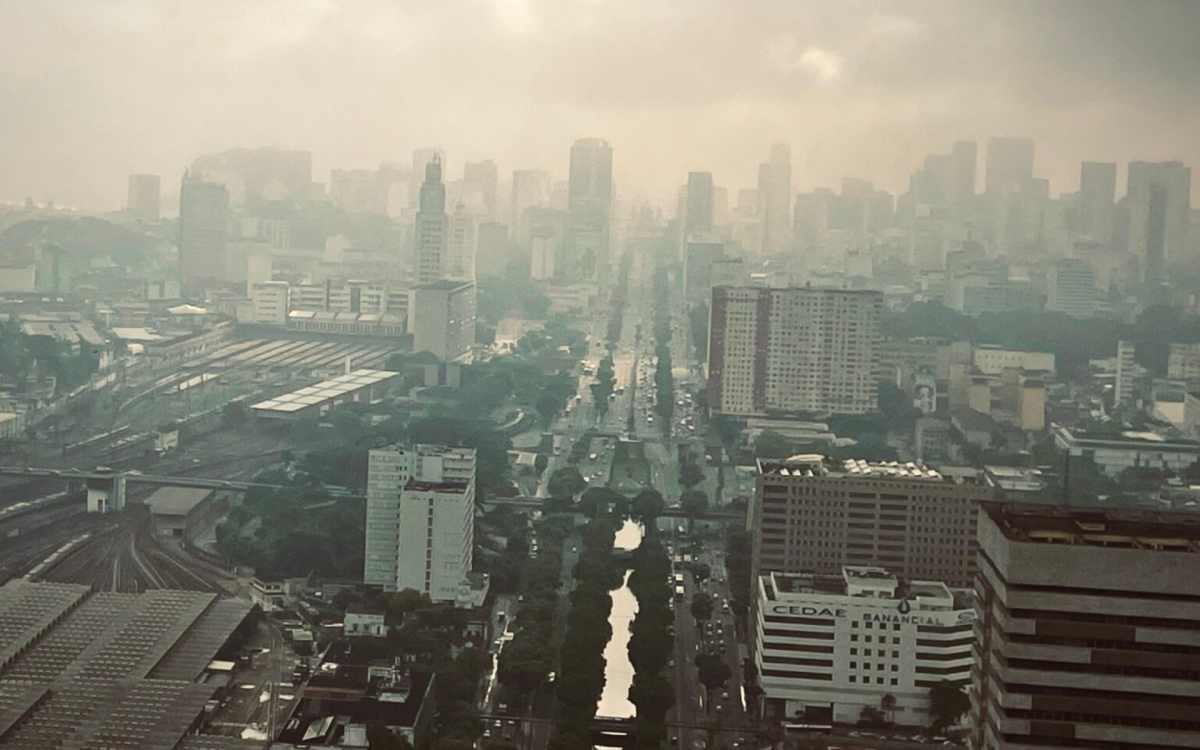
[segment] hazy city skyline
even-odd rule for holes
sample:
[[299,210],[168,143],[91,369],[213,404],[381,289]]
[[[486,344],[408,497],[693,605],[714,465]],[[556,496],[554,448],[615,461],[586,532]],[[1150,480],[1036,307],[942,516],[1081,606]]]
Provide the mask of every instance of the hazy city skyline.
[[235,146],[273,145],[312,151],[315,180],[327,182],[329,170],[408,160],[413,149],[433,145],[447,150],[449,179],[459,179],[464,160],[495,159],[503,181],[516,169],[545,169],[565,180],[570,146],[580,137],[605,138],[614,148],[614,180],[626,202],[646,198],[669,210],[689,171],[711,171],[717,186],[752,187],[773,142],[791,144],[794,190],[839,186],[842,176],[860,176],[898,194],[927,153],[944,152],[955,139],[975,139],[983,153],[987,137],[1010,135],[1037,139],[1036,174],[1050,179],[1052,194],[1078,190],[1080,161],[1116,161],[1120,196],[1130,159],[1200,161],[1195,125],[1200,111],[1200,47],[1188,41],[1200,23],[1200,4],[861,2],[840,6],[762,1],[745,3],[507,0],[432,3],[224,2],[190,5],[120,0],[101,4],[0,2],[0,96],[14,104],[0,126],[0,201],[44,200],[96,210],[116,209],[125,203],[126,173],[162,174],[169,193],[184,167],[200,154]]

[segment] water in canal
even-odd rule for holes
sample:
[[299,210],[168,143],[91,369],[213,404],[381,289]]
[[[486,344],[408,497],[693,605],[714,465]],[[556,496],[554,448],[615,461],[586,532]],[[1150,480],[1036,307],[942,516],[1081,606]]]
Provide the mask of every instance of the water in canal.
[[[612,636],[605,650],[606,668],[606,681],[597,712],[599,717],[628,718],[634,716],[635,708],[627,697],[633,678],[633,668],[629,661],[627,648],[630,635],[630,625],[637,610],[637,600],[627,586],[629,572],[625,572],[625,585],[611,593],[612,607],[609,621],[612,629]],[[638,524],[629,519],[616,534],[614,548],[619,551],[634,550],[642,540],[642,530]]]

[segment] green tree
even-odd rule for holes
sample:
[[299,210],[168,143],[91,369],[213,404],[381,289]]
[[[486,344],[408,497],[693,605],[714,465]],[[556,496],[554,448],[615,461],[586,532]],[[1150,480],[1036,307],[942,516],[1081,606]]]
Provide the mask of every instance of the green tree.
[[698,462],[694,459],[690,459],[680,465],[680,473],[679,480],[682,485],[689,489],[693,488],[697,485],[704,481],[704,473]]
[[545,454],[540,453],[535,457],[534,466],[535,471],[539,476],[543,474],[548,467],[549,459]]
[[586,487],[586,483],[577,467],[573,466],[556,468],[548,483],[548,491],[551,496],[572,499]]
[[690,606],[690,611],[694,619],[698,621],[706,621],[710,619],[714,612],[714,606],[711,598],[704,593],[701,592],[694,595]]
[[646,489],[635,496],[630,506],[631,515],[648,525],[661,516],[665,508],[665,504],[662,495],[654,489]]
[[692,489],[687,489],[680,493],[680,508],[687,517],[689,525],[689,532],[696,519],[704,514],[708,508],[708,497],[703,491]]
[[372,721],[367,724],[367,738],[369,750],[412,750],[412,746],[406,738],[393,732],[384,724],[378,721]]
[[698,672],[699,681],[709,693],[725,685],[732,675],[731,670],[727,663],[718,655],[703,653],[696,655],[694,662]]
[[947,681],[940,681],[929,689],[929,696],[931,721],[930,730],[935,733],[939,733],[956,724],[959,720],[970,708],[970,701],[964,689]]
[[791,439],[775,431],[765,430],[755,440],[754,448],[756,456],[762,458],[786,458],[793,455],[794,444]]

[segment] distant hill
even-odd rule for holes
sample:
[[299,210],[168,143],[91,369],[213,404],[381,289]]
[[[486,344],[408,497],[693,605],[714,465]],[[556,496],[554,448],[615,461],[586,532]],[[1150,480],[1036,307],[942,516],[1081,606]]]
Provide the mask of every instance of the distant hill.
[[114,262],[121,265],[136,264],[144,259],[150,243],[145,236],[103,219],[91,217],[57,217],[42,219],[33,219],[14,224],[0,234],[0,263],[33,263],[36,248],[58,246],[76,263],[85,265],[96,257],[111,256]]

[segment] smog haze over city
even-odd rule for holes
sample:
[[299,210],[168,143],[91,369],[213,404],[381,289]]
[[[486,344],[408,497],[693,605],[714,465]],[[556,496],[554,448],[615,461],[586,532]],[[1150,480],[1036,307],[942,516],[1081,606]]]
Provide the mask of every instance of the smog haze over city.
[[427,0],[0,0],[0,530],[0,748],[460,750],[976,750],[1200,748],[1200,170],[1200,0],[1024,0]]
[[123,188],[111,174],[140,171],[174,176],[198,154],[234,146],[272,145],[310,150],[319,169],[378,166],[424,144],[445,147],[452,160],[491,158],[506,166],[564,171],[566,146],[582,134],[602,134],[615,146],[614,176],[626,195],[667,202],[681,173],[704,168],[732,186],[752,185],[756,160],[776,140],[792,143],[797,188],[836,187],[844,176],[863,177],[898,192],[924,155],[955,139],[1020,134],[1038,139],[1038,169],[1058,191],[1078,189],[1078,162],[1181,159],[1194,164],[1200,152],[1195,124],[1200,112],[1200,46],[1195,42],[1200,10],[1193,2],[880,2],[507,0],[449,0],[438,2],[295,0],[193,3],[122,0],[99,2],[0,3],[0,95],[15,105],[0,124],[0,201],[50,197],[71,206],[109,209],[121,206]]

